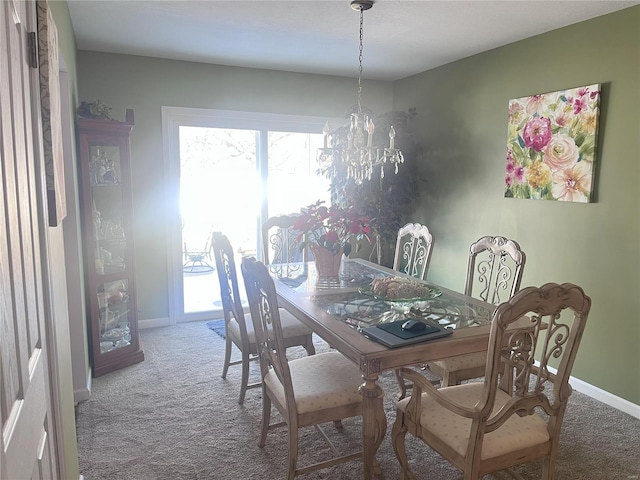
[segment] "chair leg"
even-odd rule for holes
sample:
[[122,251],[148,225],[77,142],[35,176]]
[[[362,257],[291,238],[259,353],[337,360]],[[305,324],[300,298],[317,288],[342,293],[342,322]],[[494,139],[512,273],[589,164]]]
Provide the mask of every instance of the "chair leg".
[[225,352],[225,356],[222,374],[221,376],[224,380],[225,379],[230,365],[230,361],[232,350],[232,342],[228,334],[226,335]]
[[304,348],[309,356],[311,355],[315,355],[316,351],[315,352],[315,347],[313,341],[312,334],[306,336],[305,341]]
[[249,372],[250,356],[248,353],[242,352],[242,371],[241,388],[239,402],[237,402],[241,405],[243,404],[245,396],[248,386],[249,376]]
[[410,387],[404,381],[404,380],[400,375],[398,370],[394,371],[399,388],[400,392],[397,400],[401,400],[406,397],[407,389]]
[[446,387],[453,386],[458,384],[458,381],[456,373],[448,370],[444,372],[441,383],[441,387]]
[[259,448],[263,448],[266,442],[267,434],[269,430],[270,419],[271,409],[271,401],[263,387],[262,392],[263,396],[262,423],[261,432],[258,444]]
[[555,480],[555,473],[556,453],[555,449],[552,449],[552,452],[547,456],[543,458],[542,467],[542,480]]
[[405,437],[408,430],[404,423],[404,414],[398,410],[396,413],[396,419],[392,431],[391,436],[393,448],[402,470],[400,480],[416,480],[415,474],[410,469],[406,454],[405,443]]
[[289,464],[288,471],[287,480],[294,480],[296,472],[298,451],[298,431],[297,426],[289,424],[287,425],[289,434],[289,441],[288,464]]

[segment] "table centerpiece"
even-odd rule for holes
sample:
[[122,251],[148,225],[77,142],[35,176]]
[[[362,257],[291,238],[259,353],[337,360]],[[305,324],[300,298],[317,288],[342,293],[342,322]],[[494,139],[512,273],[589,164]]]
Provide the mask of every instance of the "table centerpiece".
[[308,247],[313,255],[317,270],[320,276],[334,277],[338,276],[343,256],[348,256],[351,251],[350,239],[355,238],[358,242],[363,239],[370,241],[371,228],[369,224],[370,219],[358,213],[355,208],[344,208],[328,207],[324,205],[324,201],[320,201],[303,208],[293,229],[300,231],[299,240],[301,249]]

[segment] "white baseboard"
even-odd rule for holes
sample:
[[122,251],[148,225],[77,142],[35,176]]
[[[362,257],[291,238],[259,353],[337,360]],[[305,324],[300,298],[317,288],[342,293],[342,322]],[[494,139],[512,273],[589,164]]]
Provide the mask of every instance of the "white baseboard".
[[[640,406],[633,403],[604,390],[587,383],[570,375],[569,382],[573,389],[605,404],[630,415],[640,420]],[[548,370],[553,373],[558,373],[555,368],[548,366]],[[539,365],[539,362],[535,361],[536,365]]]
[[640,420],[640,406],[592,385],[574,377],[570,377],[570,384],[575,390],[591,397],[605,404],[617,409],[634,417]]
[[74,389],[74,400],[75,404],[89,399],[91,395],[92,381],[91,369],[88,369],[86,381],[84,387],[78,389]]
[[138,324],[138,328],[141,329],[170,326],[170,321],[168,317],[162,317],[162,318],[139,320]]

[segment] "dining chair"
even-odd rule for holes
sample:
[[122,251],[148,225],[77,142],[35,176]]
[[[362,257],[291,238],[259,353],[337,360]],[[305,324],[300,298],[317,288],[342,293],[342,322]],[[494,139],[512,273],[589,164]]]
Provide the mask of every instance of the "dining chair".
[[[393,270],[400,271],[411,276],[424,280],[426,276],[430,261],[433,247],[433,237],[428,228],[424,225],[417,223],[408,223],[399,229],[397,236],[393,266]],[[399,385],[401,399],[406,395],[406,391],[410,386],[405,384],[400,377],[398,372],[396,372],[396,378]]]
[[[465,286],[465,294],[479,298],[486,302],[497,305],[513,296],[520,288],[526,256],[516,241],[500,236],[485,236],[470,245]],[[449,386],[458,384],[463,380],[475,378],[484,375],[487,355],[486,351],[451,357],[429,363],[426,367],[441,378],[441,386]]]
[[[258,359],[256,336],[249,313],[245,315],[239,293],[239,288],[233,249],[227,237],[219,232],[215,232],[212,237],[213,251],[218,274],[224,319],[226,344],[222,378],[226,378],[229,367],[235,365],[242,365],[241,387],[239,401],[242,405],[247,390],[259,387],[261,383],[249,383],[249,370],[250,362]],[[315,350],[311,330],[286,311],[281,313],[283,340],[285,347],[303,346],[309,355],[315,355]],[[241,352],[241,360],[231,361],[233,345]]]
[[427,273],[430,261],[433,245],[433,237],[426,226],[416,223],[408,223],[399,229],[397,237],[393,267],[394,270],[403,272],[413,277],[424,279]]
[[[322,429],[319,424],[333,422],[336,427],[342,428],[341,420],[362,415],[362,399],[359,388],[362,383],[361,374],[358,367],[339,352],[333,351],[290,360],[286,356],[281,312],[278,306],[274,282],[265,265],[252,258],[245,257],[242,261],[241,267],[258,344],[262,381],[263,400],[262,423],[258,447],[264,447],[268,431],[281,426],[288,426],[288,480],[300,475],[338,464],[362,458],[362,451],[341,455]],[[329,445],[335,457],[303,467],[298,467],[298,429],[314,426]],[[270,424],[272,404],[285,422]]]
[[[415,479],[407,457],[405,438],[408,433],[421,440],[461,471],[465,480],[474,480],[490,473],[542,458],[542,480],[554,479],[562,421],[572,389],[568,381],[590,310],[591,300],[577,285],[548,283],[539,288],[527,287],[499,306],[493,314],[484,381],[437,388],[420,373],[404,367],[400,371],[401,376],[413,382],[412,395],[396,403],[396,418],[391,435],[393,447],[402,469],[402,479]],[[514,478],[520,478],[514,472],[510,472]]]
[[300,250],[299,232],[293,229],[298,217],[297,213],[296,214],[280,215],[269,217],[261,226],[263,254],[263,261],[265,265],[285,263],[300,261],[305,262],[308,260],[308,253],[306,249]]

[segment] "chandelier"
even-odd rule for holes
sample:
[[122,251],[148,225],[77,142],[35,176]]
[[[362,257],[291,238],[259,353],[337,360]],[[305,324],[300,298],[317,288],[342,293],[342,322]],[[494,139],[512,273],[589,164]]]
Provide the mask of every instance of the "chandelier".
[[390,127],[388,148],[373,147],[373,136],[375,127],[370,109],[362,106],[363,19],[365,10],[372,8],[374,2],[370,0],[355,0],[350,3],[352,9],[360,12],[359,49],[359,65],[357,99],[357,105],[351,108],[349,116],[350,122],[346,144],[329,146],[329,126],[327,121],[323,129],[324,139],[324,146],[318,150],[318,163],[332,163],[341,162],[346,168],[347,178],[353,179],[355,183],[359,185],[365,180],[371,180],[373,170],[380,167],[380,177],[384,179],[384,164],[389,163],[394,166],[394,173],[398,173],[399,164],[405,162],[402,152],[395,148],[395,130],[393,126]]

